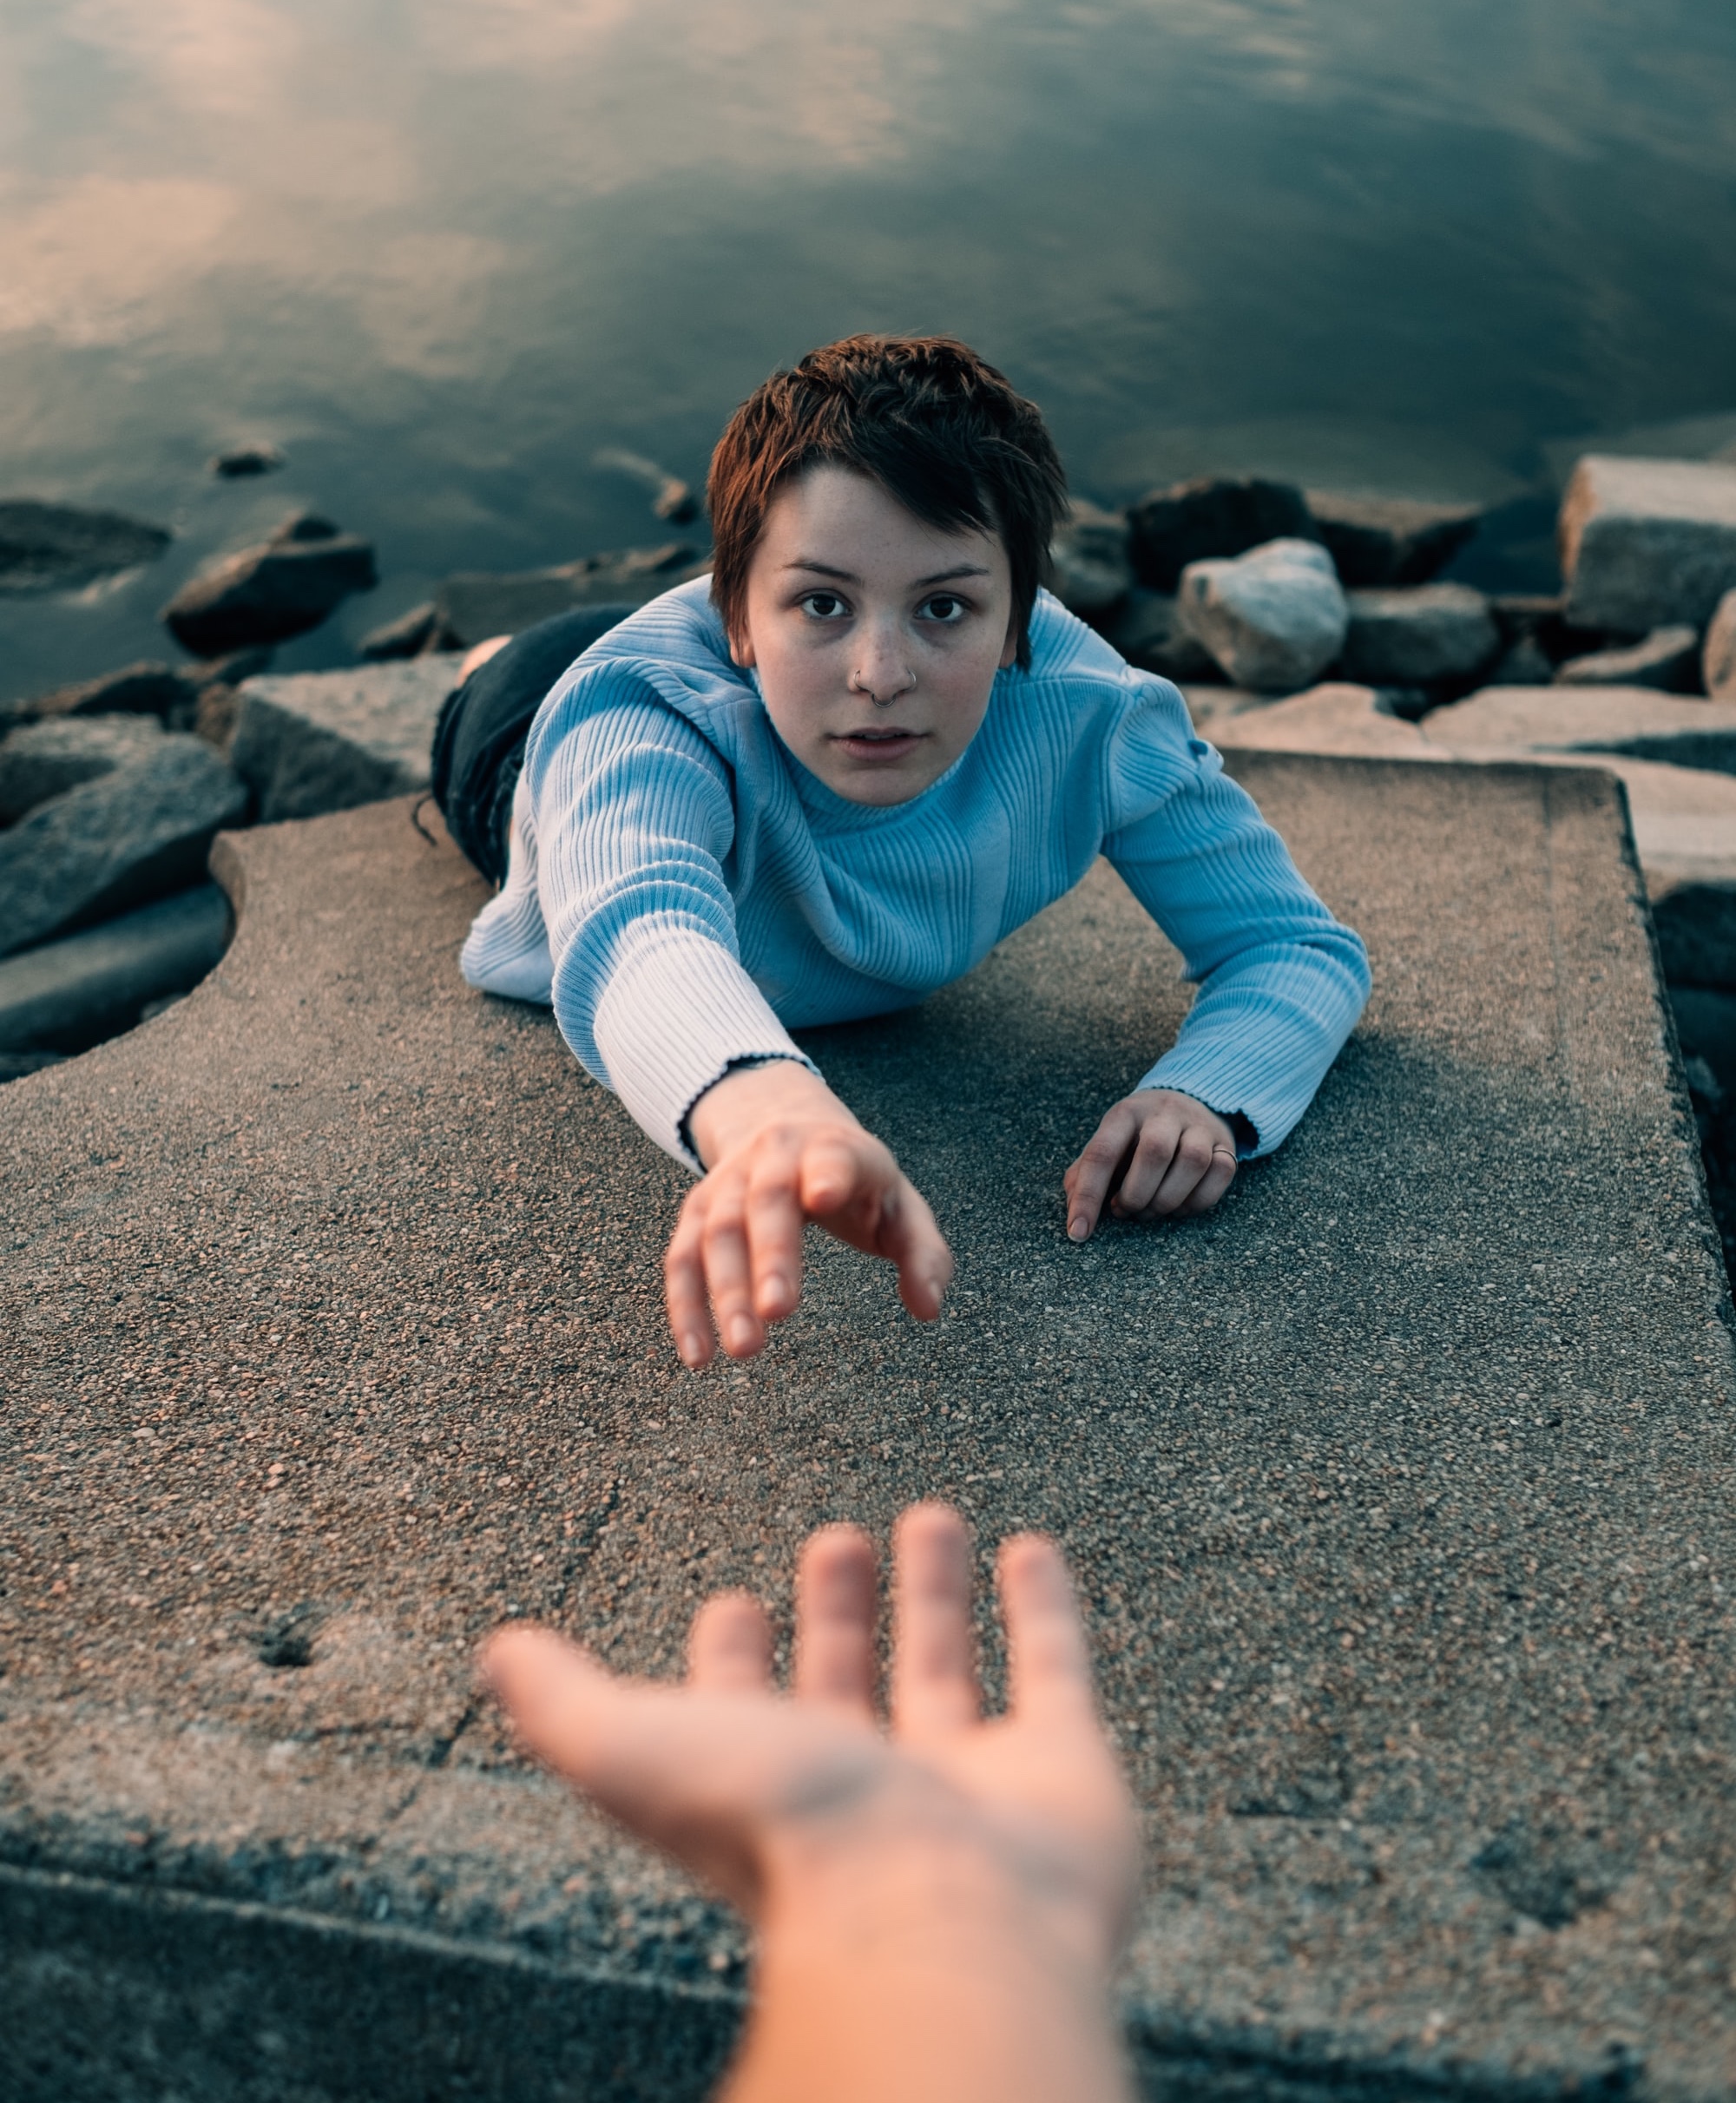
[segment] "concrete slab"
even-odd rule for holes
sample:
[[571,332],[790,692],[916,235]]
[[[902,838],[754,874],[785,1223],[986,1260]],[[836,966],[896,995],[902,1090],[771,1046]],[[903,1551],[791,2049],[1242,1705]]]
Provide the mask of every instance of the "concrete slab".
[[1422,723],[1425,739],[1451,751],[1501,750],[1510,755],[1526,752],[1610,753],[1678,766],[1736,773],[1736,703],[1669,696],[1646,687],[1488,687],[1459,702],[1430,712]]
[[351,671],[252,678],[240,687],[230,761],[255,794],[260,819],[270,822],[321,814],[424,789],[428,785],[430,747],[440,706],[457,681],[459,656],[443,652],[405,662],[371,665]]
[[1067,1244],[1057,1182],[1069,1154],[1183,1013],[1171,954],[1105,871],[917,1013],[810,1036],[824,1068],[898,1147],[955,1239],[960,1276],[941,1324],[910,1324],[879,1271],[822,1248],[806,1305],[753,1367],[685,1375],[661,1330],[658,1259],[682,1178],[574,1068],[545,1015],[466,992],[454,956],[483,885],[391,803],[222,844],[240,933],[214,975],[148,1030],[6,1088],[1,1300],[17,1347],[1,1401],[13,1472],[0,1624],[0,1955],[11,2095],[214,2098],[696,2097],[719,2060],[744,1975],[733,1925],[511,1757],[470,1689],[468,1647],[502,1613],[549,1616],[624,1665],[667,1670],[700,1594],[732,1581],[786,1594],[787,1551],[806,1526],[847,1514],[879,1528],[914,1494],[954,1496],[991,1537],[1016,1522],[1055,1528],[1081,1570],[1112,1719],[1149,1817],[1148,1890],[1122,1991],[1145,2084],[1193,2097],[1715,2095],[1735,2080],[1736,1664],[1727,1584],[1736,1534],[1727,1305],[1615,790],[1599,772],[1250,756],[1233,762],[1375,955],[1376,1001],[1308,1121],[1209,1221]]

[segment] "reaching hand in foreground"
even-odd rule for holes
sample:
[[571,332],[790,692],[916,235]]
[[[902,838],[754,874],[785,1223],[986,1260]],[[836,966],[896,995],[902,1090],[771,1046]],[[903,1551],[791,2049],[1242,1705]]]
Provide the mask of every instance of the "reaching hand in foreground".
[[666,1304],[678,1351],[687,1367],[702,1368],[713,1356],[713,1325],[730,1357],[750,1357],[765,1346],[767,1324],[792,1312],[801,1295],[803,1226],[810,1219],[856,1248],[896,1264],[903,1304],[917,1319],[935,1319],[953,1271],[952,1257],[925,1201],[903,1174],[891,1153],[808,1068],[787,1059],[732,1071],[700,1097],[688,1120],[694,1144],[708,1173],[687,1193],[665,1259]]
[[1116,1218],[1147,1221],[1176,1213],[1196,1214],[1210,1210],[1227,1191],[1238,1168],[1238,1147],[1227,1121],[1190,1096],[1174,1090],[1139,1090],[1113,1106],[1062,1180],[1069,1199],[1068,1235],[1077,1242],[1088,1239],[1097,1224],[1106,1196]]
[[1044,1538],[1021,1535],[1002,1544],[997,1582],[1009,1646],[1011,1705],[1006,1716],[983,1721],[973,1654],[970,1535],[955,1512],[929,1504],[905,1512],[897,1530],[890,1738],[874,1722],[876,1570],[872,1545],[854,1528],[830,1527],[809,1539],[798,1567],[794,1699],[773,1691],[768,1624],[759,1603],[740,1594],[713,1597],[694,1618],[685,1687],[621,1680],[552,1633],[522,1627],[496,1633],[483,1667],[531,1750],[632,1830],[672,1854],[737,1904],[759,1930],[756,2006],[727,2093],[737,2103],[883,2099],[1107,2103],[1128,2093],[1107,2004],[1106,1977],[1128,1922],[1138,1850],[1129,1798],[1097,1721],[1083,1635],[1060,1552]]

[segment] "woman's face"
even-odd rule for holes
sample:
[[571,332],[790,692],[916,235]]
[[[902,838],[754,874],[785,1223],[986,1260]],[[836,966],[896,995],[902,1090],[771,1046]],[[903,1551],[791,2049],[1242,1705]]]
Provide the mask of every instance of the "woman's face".
[[871,479],[845,468],[825,465],[784,486],[772,503],[749,566],[743,631],[730,641],[734,661],[757,670],[765,706],[779,736],[801,763],[838,794],[860,805],[894,806],[917,796],[949,769],[981,727],[996,671],[1012,663],[1016,647],[1009,562],[998,535],[938,529],[922,522]]

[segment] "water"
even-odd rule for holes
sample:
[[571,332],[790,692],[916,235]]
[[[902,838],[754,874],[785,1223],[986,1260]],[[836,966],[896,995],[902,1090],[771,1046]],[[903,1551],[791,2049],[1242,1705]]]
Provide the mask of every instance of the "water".
[[[631,446],[697,481],[720,419],[760,377],[813,343],[858,327],[951,328],[991,356],[1047,408],[1078,487],[1109,501],[1204,467],[1263,468],[1327,483],[1500,500],[1545,490],[1587,434],[1706,453],[1736,440],[1736,6],[1721,0],[0,0],[0,492],[116,505],[177,528],[175,550],[145,575],[79,600],[0,603],[0,694],[166,651],[154,612],[194,563],[310,501],[378,542],[385,582],[281,657],[286,667],[346,661],[357,637],[454,568],[520,567],[663,536],[635,485],[593,464],[600,447]],[[219,446],[262,436],[286,449],[289,470],[255,483],[214,483],[202,463]],[[1544,552],[1515,544],[1514,578]]]

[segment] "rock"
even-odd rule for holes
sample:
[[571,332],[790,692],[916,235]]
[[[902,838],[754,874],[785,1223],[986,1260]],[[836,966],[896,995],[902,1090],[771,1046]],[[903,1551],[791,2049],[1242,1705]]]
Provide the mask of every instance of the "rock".
[[1450,706],[1435,709],[1424,719],[1424,732],[1432,742],[1460,750],[1494,752],[1616,754],[1683,767],[1736,773],[1736,706],[1667,696],[1652,688],[1568,688],[1555,684],[1545,687],[1485,689]]
[[457,682],[457,659],[449,655],[434,655],[399,664],[385,664],[349,671],[257,679],[241,687],[230,761],[257,797],[259,818],[266,823],[344,809],[427,787],[431,741],[440,706]]
[[1128,553],[1128,529],[1124,515],[1102,509],[1082,499],[1075,499],[1049,549],[1049,588],[1070,611],[1087,618],[1107,614],[1124,600],[1134,584]]
[[342,534],[317,515],[302,514],[286,522],[269,541],[210,564],[182,587],[161,616],[181,643],[194,654],[210,659],[249,645],[280,641],[316,628],[351,594],[373,588],[378,581],[372,547],[359,537]]
[[1567,618],[1578,626],[1635,637],[1678,623],[1704,628],[1723,594],[1736,587],[1736,464],[1589,455],[1581,460],[1570,480],[1559,516],[1562,569],[1568,583]]
[[1377,688],[1347,682],[1329,682],[1265,706],[1247,710],[1213,722],[1212,740],[1222,749],[1400,757],[1419,760],[1448,756],[1430,751],[1417,726],[1391,714]]
[[1130,665],[1183,684],[1208,681],[1221,677],[1215,661],[1201,642],[1180,624],[1175,597],[1134,588],[1119,608],[1101,624],[1101,634]]
[[655,516],[674,524],[687,524],[698,516],[700,504],[687,484],[645,457],[622,449],[606,447],[594,455],[594,464],[627,475],[644,486],[653,494],[652,509]]
[[1150,494],[1128,509],[1129,555],[1138,581],[1155,592],[1174,593],[1183,569],[1195,561],[1232,556],[1280,539],[1313,540],[1315,527],[1301,490],[1292,485],[1247,476],[1198,477]]
[[1349,624],[1349,610],[1326,550],[1313,541],[1279,539],[1233,559],[1194,562],[1183,572],[1177,600],[1182,624],[1206,647],[1233,683],[1262,691],[1290,692],[1306,686],[1339,654]]
[[273,654],[267,647],[239,651],[204,664],[174,666],[143,660],[98,678],[53,690],[15,705],[10,713],[16,721],[134,713],[155,715],[172,729],[190,728],[196,716],[201,697],[214,684],[234,685],[268,668]]
[[182,670],[154,660],[141,660],[92,680],[56,689],[23,704],[21,711],[37,720],[69,716],[100,716],[128,713],[166,717],[194,691]]
[[51,718],[16,728],[0,740],[0,825],[10,825],[41,804],[82,784],[140,760],[161,744],[164,730],[155,716],[117,713],[110,716]]
[[268,442],[255,442],[227,450],[214,456],[208,463],[211,474],[220,478],[237,478],[260,476],[285,465],[286,456],[279,447]]
[[1706,632],[1701,661],[1702,682],[1706,693],[1717,700],[1736,700],[1736,588],[1722,595]]
[[1555,664],[1534,635],[1524,635],[1513,644],[1485,675],[1486,685],[1531,687],[1549,683],[1554,678]]
[[144,1019],[144,1008],[184,994],[216,966],[227,943],[232,918],[227,897],[216,884],[207,882],[102,924],[0,961],[0,1051],[80,1051]]
[[168,530],[119,515],[29,500],[0,501],[0,594],[25,595],[76,589],[105,576],[141,566],[159,558],[172,538]]
[[1340,667],[1345,680],[1372,685],[1441,685],[1469,682],[1490,664],[1500,646],[1499,632],[1483,595],[1463,584],[1438,583],[1407,588],[1357,590],[1348,593],[1349,624]]
[[433,601],[426,601],[365,635],[358,645],[358,654],[364,661],[372,662],[411,658],[442,646],[441,617]]
[[1659,629],[1637,644],[1592,652],[1567,660],[1555,670],[1555,680],[1563,685],[1589,687],[1642,687],[1665,692],[1692,692],[1698,681],[1700,639],[1697,630],[1684,625]]
[[1736,995],[1706,988],[1671,985],[1669,1001],[1684,1058],[1699,1058],[1709,1068],[1720,1093],[1727,1099],[1736,1098]]
[[0,1084],[23,1078],[50,1067],[65,1062],[66,1055],[48,1051],[0,1053]]
[[201,739],[168,733],[140,762],[86,783],[44,803],[0,837],[0,956],[30,947],[108,916],[142,905],[200,879],[214,833],[245,818],[248,798],[244,784]]
[[1312,490],[1306,492],[1307,505],[1318,534],[1332,557],[1341,581],[1348,588],[1417,585],[1430,580],[1475,534],[1483,513],[1478,507]]
[[444,637],[451,647],[466,648],[497,634],[515,633],[551,615],[581,607],[643,603],[708,568],[710,562],[696,560],[696,549],[681,542],[660,547],[602,554],[549,568],[519,573],[462,573],[447,579],[437,589],[435,601]]

